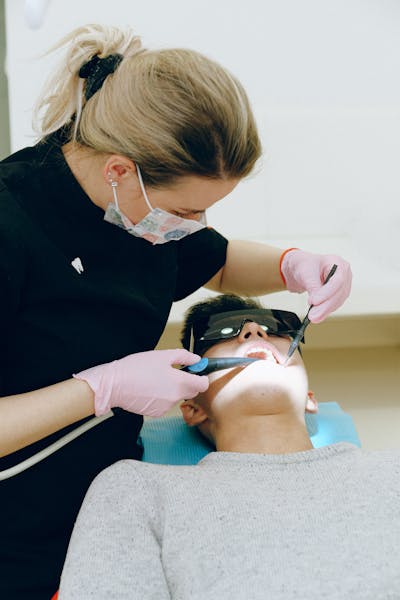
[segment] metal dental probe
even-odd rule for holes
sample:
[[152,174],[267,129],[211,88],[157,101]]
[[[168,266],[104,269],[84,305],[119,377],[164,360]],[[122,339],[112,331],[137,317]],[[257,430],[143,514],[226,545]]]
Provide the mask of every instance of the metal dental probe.
[[203,357],[200,361],[192,365],[181,368],[184,371],[193,374],[202,375],[206,375],[213,372],[237,366],[244,366],[255,361],[260,360],[260,358],[242,357],[231,357],[209,358]]
[[[310,321],[308,317],[309,312],[314,307],[311,304],[306,315],[295,337],[290,345],[286,359],[283,366],[286,366],[289,360],[297,348],[304,335],[305,329],[309,325]],[[334,264],[328,274],[323,284],[324,286],[328,282],[335,272],[337,268],[337,264]]]

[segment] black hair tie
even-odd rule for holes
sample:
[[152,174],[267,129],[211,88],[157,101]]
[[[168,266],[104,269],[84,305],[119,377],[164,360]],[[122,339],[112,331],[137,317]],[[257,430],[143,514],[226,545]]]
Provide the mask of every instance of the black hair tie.
[[85,96],[86,101],[88,100],[100,89],[108,75],[114,72],[124,57],[120,54],[112,54],[106,57],[100,59],[98,55],[95,55],[88,61],[82,65],[78,73],[80,78],[86,79]]

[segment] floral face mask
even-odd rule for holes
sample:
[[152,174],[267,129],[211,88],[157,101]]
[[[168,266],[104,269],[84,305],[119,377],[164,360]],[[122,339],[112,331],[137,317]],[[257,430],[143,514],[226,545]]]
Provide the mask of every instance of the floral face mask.
[[134,225],[119,208],[118,199],[116,190],[117,182],[111,182],[114,199],[114,203],[109,203],[103,219],[124,229],[129,233],[137,237],[141,237],[154,245],[179,240],[206,227],[206,221],[205,212],[202,213],[199,221],[188,219],[174,215],[161,209],[152,207],[147,196],[139,166],[136,164],[139,182],[144,198],[150,210],[150,212],[138,223]]

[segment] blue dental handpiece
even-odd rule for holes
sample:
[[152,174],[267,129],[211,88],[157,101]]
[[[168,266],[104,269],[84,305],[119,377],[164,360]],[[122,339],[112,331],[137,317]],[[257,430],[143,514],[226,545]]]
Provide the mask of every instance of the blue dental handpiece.
[[200,361],[192,365],[183,367],[181,370],[192,374],[203,375],[207,375],[210,373],[220,370],[231,368],[237,366],[244,366],[255,361],[260,360],[259,358],[241,357],[232,357],[210,358],[203,357]]

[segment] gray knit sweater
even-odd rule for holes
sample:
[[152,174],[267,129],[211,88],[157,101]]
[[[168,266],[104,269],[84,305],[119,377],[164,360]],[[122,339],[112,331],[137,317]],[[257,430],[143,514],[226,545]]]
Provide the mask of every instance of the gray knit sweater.
[[346,442],[322,448],[285,455],[270,455],[215,452],[208,455],[197,466],[160,466],[128,460],[119,462],[101,473],[95,480],[86,497],[73,533],[61,581],[60,600],[80,599],[205,600],[400,600],[400,453],[393,451],[365,452]]

